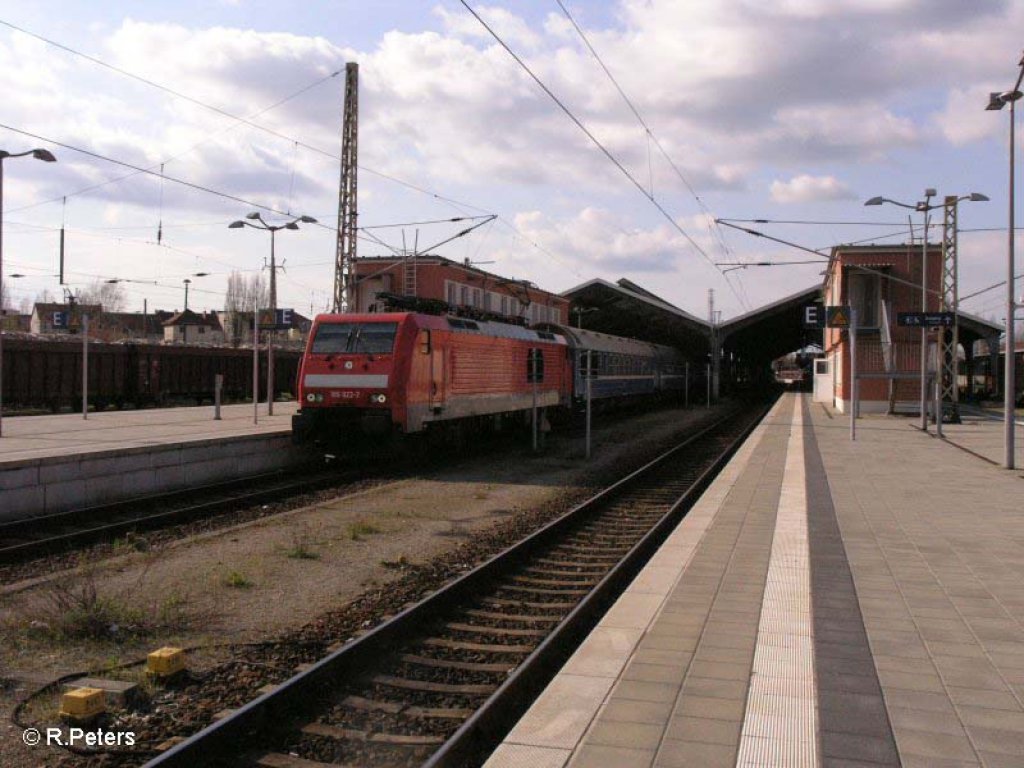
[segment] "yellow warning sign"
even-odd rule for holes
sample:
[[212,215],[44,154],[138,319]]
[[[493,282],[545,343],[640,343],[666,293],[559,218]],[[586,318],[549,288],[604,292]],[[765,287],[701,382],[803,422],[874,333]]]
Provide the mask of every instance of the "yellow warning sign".
[[850,307],[846,306],[829,306],[827,309],[827,323],[828,327],[845,329],[850,327],[850,318],[851,316]]

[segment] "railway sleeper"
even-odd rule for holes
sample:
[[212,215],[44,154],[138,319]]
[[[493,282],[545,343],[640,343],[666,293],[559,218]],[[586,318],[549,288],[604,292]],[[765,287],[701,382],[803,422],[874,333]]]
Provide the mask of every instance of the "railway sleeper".
[[596,582],[593,578],[583,582],[577,580],[561,579],[543,579],[520,575],[515,575],[511,579],[519,584],[532,585],[543,587],[559,587],[563,586],[567,588],[583,585],[590,585]]
[[533,629],[498,627],[486,625],[479,625],[457,622],[450,622],[445,625],[446,628],[453,631],[467,632],[475,634],[500,635],[512,637],[533,637],[537,638],[544,637],[549,634],[549,630],[545,629]]
[[405,746],[436,746],[444,743],[445,739],[441,736],[413,734],[374,733],[344,728],[323,723],[311,723],[300,728],[303,734],[322,737],[339,741],[356,741],[372,743]]
[[549,558],[558,557],[566,559],[570,559],[592,565],[603,565],[609,567],[618,562],[618,556],[613,554],[604,554],[597,552],[588,552],[555,548],[547,553],[547,558],[537,560],[537,562],[543,562]]
[[254,764],[258,768],[357,768],[357,766],[351,765],[346,766],[335,763],[327,763],[282,753],[266,753],[258,758]]
[[446,684],[497,685],[504,681],[507,674],[507,668],[496,671],[486,671],[458,669],[450,666],[429,666],[399,661],[395,666],[385,669],[385,674],[403,679]]
[[468,615],[476,618],[500,621],[505,621],[527,623],[534,623],[557,624],[562,620],[562,616],[519,614],[509,614],[475,609],[471,609],[464,612]]
[[492,692],[498,686],[486,684],[451,684],[417,680],[413,680],[386,675],[377,674],[371,677],[369,681],[377,685],[429,693],[471,695],[486,695]]
[[564,612],[570,611],[576,606],[577,602],[535,602],[519,599],[490,597],[481,599],[481,603],[498,607],[529,608],[540,610],[548,610]]
[[495,662],[472,662],[457,660],[442,659],[411,654],[403,654],[398,658],[408,664],[415,664],[430,667],[478,672],[486,672],[506,674],[514,668],[516,664]]
[[609,565],[614,564],[614,561],[610,557],[607,564],[581,560],[572,560],[549,558],[537,558],[533,561],[541,565],[546,565],[563,568],[577,568],[583,570],[591,569],[598,570],[596,569],[606,570]]
[[432,718],[461,720],[470,717],[474,710],[467,708],[449,708],[416,706],[397,702],[372,699],[359,696],[352,695],[347,697],[342,701],[342,705],[351,709],[368,712],[379,712],[394,715],[404,715],[411,718],[426,719]]
[[533,586],[528,584],[524,585],[510,584],[502,586],[502,591],[506,591],[534,595],[545,595],[561,597],[577,597],[581,598],[587,594],[590,590],[556,589],[550,589]]
[[578,582],[591,582],[605,573],[607,569],[592,570],[584,572],[572,570],[558,570],[533,566],[524,569],[524,572],[532,577],[535,575],[543,577],[546,576],[555,577],[558,581],[567,583]]
[[560,546],[553,551],[565,551],[572,552],[574,556],[599,558],[611,560],[613,563],[618,561],[621,557],[617,548],[601,546],[586,546],[582,543],[575,542],[558,545]]
[[516,654],[527,655],[532,651],[534,646],[529,646],[517,644],[480,643],[442,638],[429,638],[423,641],[425,645],[465,651],[477,651],[498,654]]

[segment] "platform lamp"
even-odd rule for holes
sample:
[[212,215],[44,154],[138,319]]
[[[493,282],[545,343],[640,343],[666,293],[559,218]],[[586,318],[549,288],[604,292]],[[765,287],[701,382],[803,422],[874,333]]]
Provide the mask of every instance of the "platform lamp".
[[[921,212],[924,219],[922,243],[921,312],[928,312],[927,299],[928,288],[927,279],[929,215],[932,210],[945,207],[945,203],[931,203],[931,198],[937,195],[935,188],[927,188],[924,193],[925,199],[914,204],[905,203],[880,196],[872,197],[863,204],[867,206],[877,206],[886,203]],[[920,390],[921,430],[927,432],[927,377],[926,373],[927,363],[927,330],[923,325],[921,329],[920,372]],[[989,199],[981,193],[972,193],[957,199],[961,200],[984,201]],[[936,419],[942,419],[941,413],[936,413]]]
[[[271,312],[276,321],[277,300],[276,281],[275,234],[282,229],[293,230],[299,230],[299,223],[312,224],[318,223],[316,219],[306,215],[294,217],[291,221],[278,225],[270,225],[262,217],[259,211],[247,214],[244,220],[237,220],[229,224],[229,228],[236,229],[250,227],[270,232],[271,237],[269,303]],[[268,370],[267,375],[268,397],[268,414],[273,416],[273,354],[270,334],[268,334]],[[254,318],[254,322],[258,323],[258,319]]]
[[1006,287],[1006,321],[1004,375],[1004,468],[1015,469],[1015,416],[1016,394],[1015,365],[1015,326],[1016,310],[1023,305],[1017,303],[1015,295],[1015,219],[1014,211],[1015,199],[1015,104],[1022,96],[1021,85],[1024,74],[1024,56],[1019,62],[1020,71],[1014,86],[1009,92],[991,94],[986,110],[997,111],[1010,104],[1009,147],[1009,198],[1007,274]]
[[[38,148],[20,153],[11,153],[5,150],[0,150],[0,317],[5,313],[2,305],[3,289],[3,225],[2,215],[3,205],[3,160],[27,156],[46,162],[56,162],[55,156],[48,150]],[[2,436],[2,398],[3,386],[2,369],[3,363],[2,348],[3,324],[0,320],[0,436]]]

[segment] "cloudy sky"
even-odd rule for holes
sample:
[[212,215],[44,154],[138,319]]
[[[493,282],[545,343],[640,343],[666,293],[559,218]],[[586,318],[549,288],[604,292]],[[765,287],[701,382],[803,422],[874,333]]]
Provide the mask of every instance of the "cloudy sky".
[[[0,148],[15,152],[43,145],[58,155],[56,166],[27,159],[5,162],[4,267],[16,303],[57,287],[58,230],[65,224],[68,282],[79,287],[98,279],[125,278],[131,308],[181,308],[183,279],[193,275],[191,308],[220,308],[228,272],[259,270],[270,248],[267,234],[226,228],[257,204],[324,222],[279,236],[279,305],[317,312],[330,303],[333,276],[343,74],[346,61],[360,62],[360,193],[361,255],[380,255],[390,247],[430,246],[461,231],[468,223],[412,223],[494,213],[500,218],[435,251],[558,291],[590,279],[628,277],[692,312],[704,314],[709,287],[726,318],[819,282],[820,263],[727,270],[715,263],[813,259],[812,255],[710,224],[713,217],[772,220],[758,229],[815,249],[852,241],[903,242],[908,238],[907,210],[862,207],[875,194],[915,203],[930,186],[943,195],[984,191],[993,201],[961,205],[962,293],[985,287],[1004,275],[1008,114],[984,111],[989,91],[1009,89],[1016,76],[1024,26],[1024,0],[589,0],[562,0],[650,131],[649,135],[555,0],[469,3],[624,169],[617,168],[456,0],[312,0],[300,4],[246,0],[121,1],[1,0],[0,67],[4,72]],[[968,300],[964,309],[1001,320],[999,290]],[[138,173],[50,141],[155,171]],[[108,68],[106,64],[171,89],[187,99]]]

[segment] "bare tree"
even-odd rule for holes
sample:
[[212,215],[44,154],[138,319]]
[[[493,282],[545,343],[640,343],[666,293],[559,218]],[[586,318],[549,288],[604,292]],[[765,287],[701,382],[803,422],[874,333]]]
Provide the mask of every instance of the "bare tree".
[[47,304],[58,303],[52,292],[48,289],[44,289],[36,295],[34,302],[36,304]]
[[78,300],[82,304],[97,304],[102,306],[104,312],[118,312],[123,311],[127,303],[127,299],[125,289],[121,283],[113,283],[99,280],[80,290]]
[[225,299],[225,312],[226,316],[225,329],[231,343],[237,347],[247,336],[248,327],[251,323],[252,314],[255,309],[268,306],[269,300],[269,291],[261,273],[254,273],[247,278],[239,272],[234,271],[229,275]]

